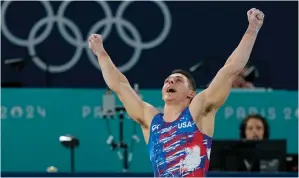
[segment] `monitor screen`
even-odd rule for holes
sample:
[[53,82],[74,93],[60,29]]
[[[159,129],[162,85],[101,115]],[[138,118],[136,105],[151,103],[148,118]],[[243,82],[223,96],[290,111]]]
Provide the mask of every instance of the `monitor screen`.
[[214,140],[212,144],[211,158],[210,165],[210,170],[218,171],[257,171],[272,172],[281,171],[285,171],[286,145],[286,140],[275,140],[253,141],[227,140]]

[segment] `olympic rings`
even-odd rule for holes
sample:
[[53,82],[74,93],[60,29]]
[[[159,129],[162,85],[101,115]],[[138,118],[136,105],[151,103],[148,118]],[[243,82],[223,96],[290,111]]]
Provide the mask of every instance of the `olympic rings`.
[[[84,38],[80,29],[74,22],[64,16],[66,10],[72,1],[66,1],[62,2],[58,9],[57,14],[55,15],[50,3],[47,1],[39,1],[43,5],[47,15],[34,24],[30,31],[27,39],[22,39],[12,34],[8,28],[5,19],[7,10],[12,1],[4,1],[2,7],[2,13],[1,17],[2,23],[2,31],[4,36],[12,43],[18,46],[27,47],[28,51],[31,56],[37,56],[36,53],[35,46],[38,45],[48,38],[53,29],[54,23],[56,23],[60,34],[64,39],[67,42],[76,48],[76,50],[70,61],[69,61],[64,64],[55,66],[50,64],[46,65],[44,61],[37,57],[33,57],[33,62],[41,69],[45,71],[47,70],[51,73],[61,73],[70,70],[79,61],[85,47],[89,59],[96,68],[100,70],[96,57],[89,48],[87,42],[88,36]],[[161,32],[157,38],[148,42],[142,42],[142,37],[134,25],[122,17],[126,9],[132,2],[130,1],[126,1],[122,2],[117,10],[115,17],[114,17],[108,4],[104,1],[95,1],[102,7],[105,17],[91,26],[88,35],[95,33],[100,29],[104,27],[102,34],[104,40],[108,37],[112,29],[113,25],[115,25],[118,34],[123,41],[130,47],[134,48],[134,52],[130,59],[124,64],[118,67],[121,72],[125,72],[134,67],[139,60],[143,49],[144,50],[153,48],[161,44],[167,37],[170,31],[171,25],[171,15],[166,3],[159,1],[153,1],[161,10],[164,17],[164,26]],[[46,26],[45,30],[37,37],[37,33],[45,24]],[[128,29],[132,35],[133,39],[132,39],[125,33],[124,28]],[[74,34],[74,37],[67,32],[65,25],[69,27]]]
[[[4,35],[9,40],[16,45],[21,46],[27,46],[30,44],[28,43],[33,43],[35,45],[39,44],[43,41],[49,36],[54,24],[49,21],[48,20],[48,24],[46,28],[40,36],[35,39],[35,41],[32,41],[21,39],[15,36],[8,30],[5,19],[5,16],[7,9],[12,1],[5,1],[7,2],[3,2],[2,9],[1,19],[2,25],[2,31]],[[52,10],[51,6],[48,1],[40,1],[44,7],[47,13],[47,18],[53,17],[54,15],[53,8]]]
[[[141,48],[146,49],[154,48],[155,47],[162,43],[166,38],[167,37],[170,30],[171,24],[171,17],[167,7],[162,1],[152,1],[155,2],[162,11],[164,18],[164,27],[162,31],[159,36],[155,39],[149,42],[145,42],[140,44],[138,44],[130,39],[126,34],[123,29],[122,26],[118,25],[116,25],[116,28],[121,37],[124,41],[127,44],[132,47],[137,47],[137,45],[141,45]],[[127,7],[133,1],[124,1],[119,7],[119,8],[116,14],[116,19],[120,19],[124,12]]]
[[[95,1],[101,5],[104,11],[106,18],[103,20],[108,19],[107,23],[105,24],[106,26],[104,30],[101,35],[105,38],[107,37],[112,29],[112,22],[108,21],[112,19],[113,19],[112,13],[107,3],[103,1]],[[59,20],[58,23],[58,28],[62,35],[68,42],[74,46],[84,45],[85,48],[86,46],[87,40],[79,43],[78,44],[76,39],[75,41],[68,33],[64,27],[62,21]],[[62,19],[64,18],[64,14],[67,7],[72,1],[64,1],[60,6],[60,7],[58,10],[57,15],[58,19]],[[100,23],[102,21],[98,21],[96,24]],[[89,35],[85,38],[88,39]],[[98,29],[95,31],[96,32]]]
[[[57,73],[63,70],[65,71],[73,67],[80,59],[83,49],[80,45],[75,46],[77,49],[73,57],[70,61],[65,64],[58,66],[54,66],[50,65],[48,66],[40,59],[37,57],[33,57],[33,61],[35,62],[37,66],[44,70],[47,70],[47,66],[48,68],[49,72],[53,73]],[[50,21],[59,21],[65,23],[74,33],[77,39],[77,43],[83,41],[83,38],[80,32],[76,27],[74,23],[66,18],[58,19],[57,17],[52,19],[44,18],[39,20],[33,27],[29,34],[29,41],[33,40],[36,34],[41,27],[45,24]],[[36,52],[33,44],[29,42],[28,48],[30,57],[31,56],[36,56]]]

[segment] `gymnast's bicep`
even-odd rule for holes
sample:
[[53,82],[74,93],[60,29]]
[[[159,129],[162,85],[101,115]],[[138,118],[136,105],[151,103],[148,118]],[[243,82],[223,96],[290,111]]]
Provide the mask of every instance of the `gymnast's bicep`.
[[147,115],[149,108],[150,110],[150,105],[142,101],[141,99],[134,90],[129,84],[122,83],[117,93],[116,93],[120,100],[123,104],[129,116],[134,120],[144,127],[149,127],[149,123],[150,124],[146,119],[146,113]]

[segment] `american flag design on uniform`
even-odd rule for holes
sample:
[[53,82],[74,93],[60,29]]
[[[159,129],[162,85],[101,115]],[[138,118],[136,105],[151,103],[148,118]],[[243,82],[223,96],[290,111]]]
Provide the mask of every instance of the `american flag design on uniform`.
[[155,177],[204,177],[208,171],[212,141],[212,138],[202,133],[197,127],[190,114],[189,108],[186,108],[176,120],[172,122],[165,122],[163,118],[163,114],[159,114],[155,116],[152,122],[150,130],[150,136],[148,144],[150,159],[152,163],[153,168]]

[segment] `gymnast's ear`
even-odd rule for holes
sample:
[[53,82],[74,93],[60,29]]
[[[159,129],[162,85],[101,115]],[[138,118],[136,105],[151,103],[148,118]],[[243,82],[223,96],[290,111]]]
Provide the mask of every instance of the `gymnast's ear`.
[[190,91],[190,92],[187,97],[189,99],[193,99],[195,97],[196,93],[196,91]]

